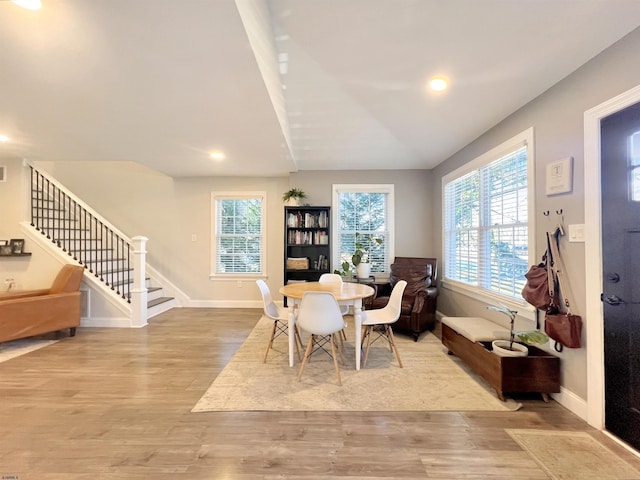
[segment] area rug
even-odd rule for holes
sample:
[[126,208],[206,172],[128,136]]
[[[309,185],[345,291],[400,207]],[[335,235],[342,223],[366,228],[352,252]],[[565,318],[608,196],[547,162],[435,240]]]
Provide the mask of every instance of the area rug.
[[57,342],[61,340],[52,340],[30,338],[24,339],[0,343],[0,363],[39,349]]
[[356,371],[353,341],[353,319],[346,316],[348,324],[345,351],[346,366],[341,366],[342,386],[338,386],[332,359],[323,352],[316,352],[305,369],[301,381],[297,381],[298,368],[300,364],[297,360],[293,368],[288,365],[288,345],[286,336],[278,336],[265,364],[262,361],[273,321],[263,317],[237,352],[192,410],[192,412],[223,411],[436,411],[440,410],[459,411],[515,411],[522,405],[511,400],[500,401],[491,387],[473,373],[456,357],[449,356],[437,337],[429,333],[423,334],[417,343],[404,335],[397,335],[396,340],[404,368],[399,367],[394,355],[382,340],[372,345],[366,368]]
[[586,432],[570,432],[508,429],[509,435],[533,458],[549,477],[555,480],[582,480],[587,479],[610,480],[640,480],[640,472],[634,468],[592,437]]

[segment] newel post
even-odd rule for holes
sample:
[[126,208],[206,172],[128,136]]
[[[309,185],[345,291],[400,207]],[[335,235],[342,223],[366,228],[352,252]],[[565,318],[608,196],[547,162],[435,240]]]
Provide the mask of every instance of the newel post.
[[132,237],[133,284],[131,294],[132,327],[142,327],[147,325],[147,299],[146,276],[145,266],[146,264],[146,245],[148,238],[141,236]]

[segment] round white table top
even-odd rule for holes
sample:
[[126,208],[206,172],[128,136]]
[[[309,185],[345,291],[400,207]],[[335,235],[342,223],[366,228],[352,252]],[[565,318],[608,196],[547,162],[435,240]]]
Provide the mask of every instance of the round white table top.
[[278,291],[285,296],[294,299],[301,299],[304,293],[308,291],[322,291],[331,292],[338,301],[346,301],[369,297],[375,293],[373,288],[364,284],[344,282],[343,283],[333,282],[294,282],[281,287]]

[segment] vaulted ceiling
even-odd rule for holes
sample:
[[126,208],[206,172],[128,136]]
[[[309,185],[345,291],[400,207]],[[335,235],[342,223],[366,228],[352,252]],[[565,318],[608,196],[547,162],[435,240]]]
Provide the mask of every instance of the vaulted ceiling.
[[[640,25],[639,0],[113,0],[44,0],[41,11],[24,10],[8,0],[0,0],[0,133],[11,138],[0,146],[0,158],[23,157],[35,160],[134,161],[172,176],[234,175],[273,176],[299,170],[350,169],[430,169]],[[449,89],[439,93],[429,91],[425,84],[436,74],[449,80]],[[224,152],[225,159],[213,159],[209,154],[216,149]]]

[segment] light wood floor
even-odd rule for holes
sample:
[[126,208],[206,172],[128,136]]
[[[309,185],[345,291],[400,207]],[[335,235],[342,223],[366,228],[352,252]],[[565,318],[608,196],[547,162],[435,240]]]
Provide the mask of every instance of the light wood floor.
[[189,412],[261,317],[261,309],[175,309],[152,319],[148,327],[141,329],[80,328],[77,336],[0,364],[0,478],[25,480],[130,479],[308,479],[543,479],[548,478],[504,431],[505,427],[588,431],[638,469],[640,460],[554,402],[546,404],[539,399],[523,399],[524,407],[520,412],[420,412],[410,413],[290,412],[229,412],[193,413]]

